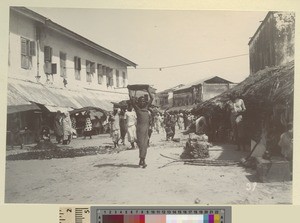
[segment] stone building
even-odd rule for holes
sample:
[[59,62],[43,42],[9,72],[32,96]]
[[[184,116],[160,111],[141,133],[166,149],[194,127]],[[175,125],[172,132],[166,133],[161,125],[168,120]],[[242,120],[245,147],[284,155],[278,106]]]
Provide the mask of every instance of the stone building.
[[294,60],[295,27],[295,14],[292,12],[278,12],[270,11],[266,16],[249,42],[250,64],[250,75],[255,73],[260,70],[264,69],[266,67],[270,67],[282,65]]

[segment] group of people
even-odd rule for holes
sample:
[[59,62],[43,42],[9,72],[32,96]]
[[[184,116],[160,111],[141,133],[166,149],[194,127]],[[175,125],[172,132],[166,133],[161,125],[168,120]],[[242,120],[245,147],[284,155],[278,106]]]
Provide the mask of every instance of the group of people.
[[[153,98],[148,87],[147,92],[149,96],[142,96],[137,99],[130,94],[130,100],[127,109],[115,108],[113,112],[109,117],[109,121],[111,126],[111,137],[115,148],[119,146],[120,139],[123,145],[124,143],[126,133],[132,149],[135,148],[135,142],[139,149],[139,159],[140,157],[139,165],[144,168],[147,166],[145,160],[147,152],[147,148],[149,147],[149,140],[151,136],[153,123],[153,118],[150,106],[152,104]],[[150,100],[146,100],[149,98],[150,97]]]
[[[87,138],[88,136],[91,140],[92,138],[92,129],[93,131],[92,123],[90,115],[90,111],[86,111],[84,114],[77,115],[80,117],[75,118],[74,114],[73,116],[72,114],[71,118],[69,112],[65,112],[57,111],[57,112],[54,118],[54,132],[56,137],[56,141],[65,145],[70,143],[72,138],[77,136],[77,128],[78,123],[83,122],[84,127],[83,130],[83,139]],[[48,140],[47,135],[49,134],[45,129],[43,132],[43,138]]]
[[136,131],[137,117],[135,111],[133,111],[132,105],[129,104],[127,109],[115,108],[114,109],[113,113],[109,116],[108,120],[110,124],[110,130],[111,128],[110,134],[115,148],[119,146],[119,142],[121,139],[121,144],[125,145],[125,138],[126,134],[131,145],[131,149],[135,149],[136,135]]
[[[174,139],[176,129],[183,130],[183,134],[187,134],[193,132],[199,135],[209,135],[211,121],[211,117],[208,112],[202,109],[195,113],[183,111],[173,112],[167,110],[163,113],[151,110],[151,105],[153,98],[148,88],[148,95],[137,98],[130,95],[130,99],[127,108],[115,108],[112,114],[108,116],[107,120],[110,125],[110,134],[115,148],[119,146],[119,142],[124,145],[125,143],[125,136],[127,135],[128,141],[131,145],[130,149],[134,149],[137,144],[139,151],[139,165],[144,168],[147,166],[145,161],[150,138],[153,130],[158,133],[165,132],[167,141]],[[230,123],[233,140],[237,146],[237,150],[245,150],[246,142],[246,138],[244,114],[246,110],[246,107],[243,100],[235,95],[231,95],[230,100],[226,103],[230,113]],[[57,141],[67,145],[70,141],[72,132],[77,121],[67,113],[62,113],[58,111],[55,118],[55,131]],[[92,124],[89,111],[83,115],[85,126],[83,132],[84,138],[88,137],[92,138]],[[289,132],[280,138],[280,147],[284,144],[286,136],[292,135]],[[290,158],[290,151],[288,155],[283,152],[286,157]],[[150,101],[148,96],[150,96]]]
[[[54,119],[54,130],[56,137],[56,141],[65,145],[70,143],[71,139],[72,129],[72,123],[69,114],[69,112],[66,112],[62,113],[61,111],[57,111],[57,112]],[[43,138],[48,141],[48,137],[47,137],[49,133],[45,130],[43,130]]]

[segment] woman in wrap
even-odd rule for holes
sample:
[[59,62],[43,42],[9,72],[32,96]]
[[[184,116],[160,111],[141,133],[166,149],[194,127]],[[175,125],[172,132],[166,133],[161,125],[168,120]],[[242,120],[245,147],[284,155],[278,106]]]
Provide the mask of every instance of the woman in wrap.
[[144,168],[147,166],[145,162],[145,160],[147,152],[149,137],[148,130],[149,132],[150,122],[151,118],[148,110],[153,100],[153,97],[150,92],[149,88],[148,86],[147,91],[150,97],[150,101],[146,101],[144,96],[139,97],[137,102],[136,103],[135,98],[133,98],[131,94],[129,95],[132,104],[137,116],[137,124],[136,128],[137,138],[137,144],[139,148],[139,156],[140,160],[139,165]]
[[120,138],[120,120],[119,115],[120,109],[117,109],[115,108],[112,115],[110,116],[109,120],[111,123],[111,134],[112,140],[114,144],[114,148],[115,148],[119,147],[118,143]]
[[66,113],[62,113],[62,118],[63,134],[63,143],[61,144],[65,145],[69,144],[71,140],[71,132],[72,134],[71,127],[72,124],[71,123],[70,117],[68,112],[64,112]]
[[54,119],[54,130],[56,137],[56,141],[59,143],[61,143],[63,137],[63,133],[62,118],[62,113],[59,111],[57,111],[57,112]]
[[85,127],[83,131],[84,133],[84,140],[86,137],[87,136],[91,137],[89,138],[92,139],[92,124],[90,115],[90,111],[86,111],[85,116]]

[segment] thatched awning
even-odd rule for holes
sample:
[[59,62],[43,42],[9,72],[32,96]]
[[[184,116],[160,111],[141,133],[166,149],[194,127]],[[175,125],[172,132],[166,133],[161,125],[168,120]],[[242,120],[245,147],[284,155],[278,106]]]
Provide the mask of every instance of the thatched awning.
[[221,108],[225,106],[226,102],[229,101],[229,96],[234,93],[240,95],[245,101],[251,102],[251,104],[257,104],[258,106],[264,104],[272,105],[281,104],[291,103],[291,105],[293,101],[294,87],[294,62],[292,61],[282,66],[278,66],[264,69],[252,75],[247,78],[242,82],[233,88],[213,98],[197,105],[197,110],[202,108],[207,109],[211,109],[217,106]]

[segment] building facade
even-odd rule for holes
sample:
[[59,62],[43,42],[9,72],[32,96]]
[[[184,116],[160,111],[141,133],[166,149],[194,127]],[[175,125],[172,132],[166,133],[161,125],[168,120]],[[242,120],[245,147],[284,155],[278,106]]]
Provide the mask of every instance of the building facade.
[[58,110],[64,112],[87,107],[93,107],[100,108],[104,111],[110,111],[114,108],[112,102],[118,102],[129,98],[127,89],[128,79],[127,66],[137,67],[135,63],[118,54],[107,49],[31,10],[24,7],[10,7],[9,34],[8,77],[7,100],[7,143],[15,143],[10,139],[16,129],[21,132],[25,144],[39,140],[42,124],[52,128],[55,114]]
[[191,105],[199,103],[205,101],[218,95],[235,86],[235,84],[229,81],[224,79],[217,76],[205,80],[201,80],[184,86],[180,88],[175,90],[173,93],[173,97],[174,101],[173,106],[178,107]]
[[166,109],[166,108],[174,106],[173,105],[173,93],[175,90],[184,86],[183,83],[172,88],[167,89],[163,91],[157,93],[156,96],[156,105],[162,109]]
[[292,12],[269,12],[249,42],[250,66],[250,75],[255,73],[260,70],[264,69],[265,67],[269,67],[281,65],[294,60],[294,54],[295,32],[295,14]]
[[10,12],[9,35],[9,54],[8,58],[9,68],[9,72],[8,77],[42,84],[46,86],[79,90],[83,89],[103,91],[108,98],[111,95],[113,99],[113,93],[121,93],[128,94],[126,87],[128,83],[127,67],[130,66],[136,67],[136,64],[125,58],[79,35],[24,7],[11,7]]

